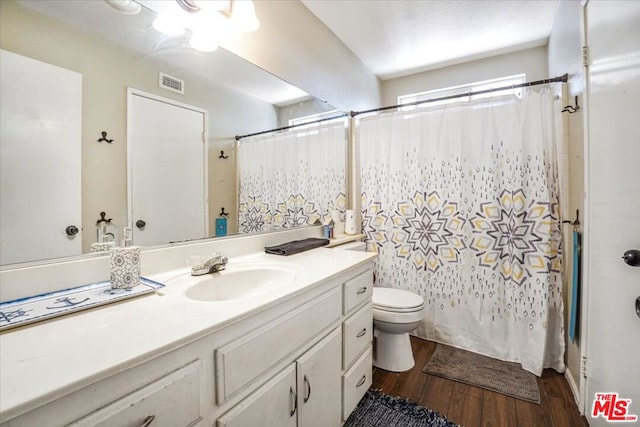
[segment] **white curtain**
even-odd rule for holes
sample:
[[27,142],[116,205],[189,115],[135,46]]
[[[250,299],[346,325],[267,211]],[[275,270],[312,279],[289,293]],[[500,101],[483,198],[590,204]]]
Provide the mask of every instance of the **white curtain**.
[[369,242],[377,244],[379,255],[376,263],[378,286],[407,289],[425,297],[425,321],[416,332],[418,336],[503,360],[519,362],[526,369],[538,375],[547,366],[564,371],[563,308],[561,290],[561,234],[559,213],[557,161],[555,152],[559,115],[550,90],[526,91],[521,99],[513,97],[386,114],[360,119],[359,130],[363,228]]
[[240,140],[238,146],[239,205],[238,232],[252,232],[274,230],[322,222],[330,218],[333,210],[339,210],[342,217],[345,209],[346,197],[346,155],[347,151],[345,121],[338,121],[295,130],[252,137]]

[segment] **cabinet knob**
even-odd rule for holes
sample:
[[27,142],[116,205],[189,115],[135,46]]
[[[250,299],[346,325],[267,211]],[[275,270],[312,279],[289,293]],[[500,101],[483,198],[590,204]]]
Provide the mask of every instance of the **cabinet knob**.
[[362,294],[366,292],[367,288],[368,287],[364,286],[360,288],[359,288],[357,292],[357,294]]
[[366,375],[363,375],[362,377],[356,385],[356,387],[360,387],[361,386],[365,383],[366,379]]
[[138,220],[137,220],[135,224],[137,228],[142,229],[146,226],[146,222],[140,219]]
[[151,424],[155,419],[155,415],[148,415],[143,421],[143,422],[141,425],[141,427],[147,427],[151,425]]
[[640,266],[640,250],[630,249],[625,252],[622,257],[625,263],[629,265],[629,266],[638,267]]
[[290,394],[291,400],[293,403],[293,407],[290,412],[290,416],[293,417],[295,414],[297,410],[297,395],[293,387],[290,387]]
[[65,232],[68,236],[72,236],[76,235],[79,231],[78,227],[74,225],[68,225],[70,226],[66,227]]
[[310,383],[307,376],[305,375],[304,375],[305,395],[305,396],[303,400],[304,404],[305,402],[306,404],[309,399],[311,394],[311,388]]

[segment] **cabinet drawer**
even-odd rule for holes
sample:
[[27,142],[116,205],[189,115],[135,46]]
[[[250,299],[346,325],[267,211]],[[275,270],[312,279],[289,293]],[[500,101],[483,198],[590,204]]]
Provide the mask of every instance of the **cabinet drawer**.
[[218,419],[216,427],[230,427],[261,426],[296,427],[298,406],[296,392],[296,374],[295,363],[286,368]]
[[370,347],[343,376],[343,420],[347,419],[372,383],[372,349]]
[[331,325],[340,321],[340,290],[336,288],[317,298],[299,307],[276,321],[270,323],[221,348],[217,349],[215,353],[216,363],[216,380],[217,402],[220,404],[253,380]]
[[364,302],[371,300],[373,285],[373,270],[369,270],[345,282],[343,286],[343,314],[347,315],[350,311]]
[[201,420],[200,408],[199,377],[200,360],[196,360],[181,368],[109,404],[69,425],[74,427],[87,426],[143,426],[146,420],[154,420],[148,424],[160,427],[192,426]]
[[349,318],[343,322],[343,369],[347,369],[362,352],[371,344],[372,340],[373,321],[372,314],[372,304],[368,303]]

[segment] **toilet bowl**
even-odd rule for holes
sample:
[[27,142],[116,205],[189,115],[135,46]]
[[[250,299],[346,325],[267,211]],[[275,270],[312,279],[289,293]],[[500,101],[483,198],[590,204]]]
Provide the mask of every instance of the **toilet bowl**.
[[424,301],[419,295],[405,290],[390,288],[373,287],[373,318],[375,343],[374,366],[391,372],[401,372],[411,369],[415,364],[410,343],[409,332],[414,331],[424,318]]

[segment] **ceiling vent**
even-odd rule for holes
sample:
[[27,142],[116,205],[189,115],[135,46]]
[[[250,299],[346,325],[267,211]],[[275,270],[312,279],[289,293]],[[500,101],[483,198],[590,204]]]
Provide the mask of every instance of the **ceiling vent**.
[[159,75],[159,87],[175,92],[182,94],[184,94],[184,81],[160,72]]

